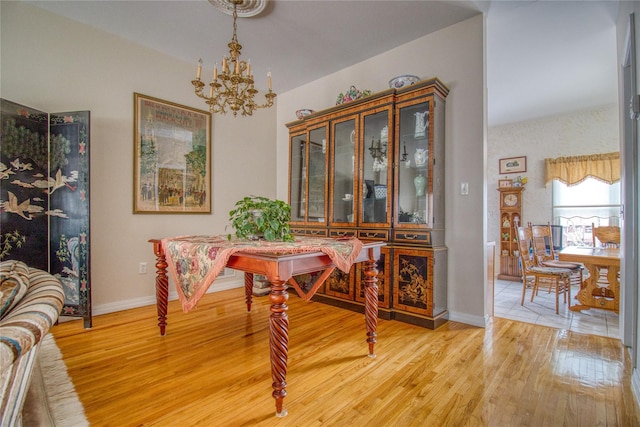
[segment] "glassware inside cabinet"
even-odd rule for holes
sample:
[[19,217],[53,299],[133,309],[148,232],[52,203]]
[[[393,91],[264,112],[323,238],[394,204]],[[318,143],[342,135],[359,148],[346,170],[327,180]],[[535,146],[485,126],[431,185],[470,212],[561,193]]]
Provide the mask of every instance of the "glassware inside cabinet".
[[333,208],[331,222],[336,223],[354,223],[354,200],[356,196],[354,184],[355,180],[356,162],[355,140],[356,138],[356,123],[355,119],[334,123],[333,142],[333,173],[332,177],[333,199]]
[[290,148],[290,194],[291,220],[301,222],[305,220],[306,214],[307,186],[306,161],[307,141],[306,134],[293,136],[291,139]]
[[430,152],[430,116],[429,101],[399,108],[399,125],[397,138],[398,144],[398,189],[397,224],[429,224],[432,192],[431,183],[431,173],[430,169],[433,153]]
[[325,222],[326,210],[326,172],[327,164],[326,160],[327,144],[327,126],[311,130],[309,134],[308,171],[308,204],[307,221],[321,223]]
[[389,168],[391,152],[389,150],[389,133],[390,109],[376,113],[364,116],[363,120],[364,124],[363,138],[362,201],[361,223],[388,223],[388,204],[390,177]]

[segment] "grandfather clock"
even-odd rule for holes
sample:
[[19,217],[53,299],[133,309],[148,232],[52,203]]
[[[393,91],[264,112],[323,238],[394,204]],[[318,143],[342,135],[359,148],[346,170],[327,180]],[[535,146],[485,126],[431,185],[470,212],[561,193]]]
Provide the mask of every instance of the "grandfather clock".
[[500,195],[500,222],[499,226],[500,234],[500,273],[497,279],[520,281],[522,275],[519,256],[517,238],[517,227],[522,225],[522,193],[525,187],[509,187],[505,188],[498,188]]

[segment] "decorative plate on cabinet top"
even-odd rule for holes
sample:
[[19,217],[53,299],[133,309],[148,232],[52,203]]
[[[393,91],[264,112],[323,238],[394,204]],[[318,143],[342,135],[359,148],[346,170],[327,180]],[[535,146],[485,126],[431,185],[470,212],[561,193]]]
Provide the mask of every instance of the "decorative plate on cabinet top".
[[302,119],[303,117],[311,114],[314,113],[314,110],[308,109],[301,109],[296,111],[296,115],[298,119]]
[[336,105],[339,105],[348,102],[363,98],[372,94],[371,90],[365,90],[359,91],[356,87],[352,85],[348,91],[344,93],[340,93],[337,98]]
[[402,75],[393,78],[389,82],[389,87],[395,89],[399,89],[416,83],[421,80],[418,76],[412,75]]

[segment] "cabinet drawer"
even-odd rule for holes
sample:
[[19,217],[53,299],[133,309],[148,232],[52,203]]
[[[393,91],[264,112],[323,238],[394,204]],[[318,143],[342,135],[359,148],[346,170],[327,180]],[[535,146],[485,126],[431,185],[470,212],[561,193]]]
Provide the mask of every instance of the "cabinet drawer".
[[305,230],[305,235],[310,236],[316,236],[325,237],[329,234],[328,233],[327,229],[314,229],[310,228]]
[[357,234],[355,229],[332,229],[331,231],[330,229],[329,237],[335,238],[344,237],[353,237]]
[[432,245],[431,237],[431,233],[427,231],[427,232],[402,231],[401,231],[396,231],[394,234],[394,240],[400,242],[411,242],[424,244],[428,245]]
[[387,241],[389,238],[389,230],[359,230],[357,235],[359,239],[366,240],[382,240]]
[[291,227],[291,233],[295,235],[305,235],[306,231],[304,228],[297,228]]
[[302,227],[291,227],[291,233],[295,235],[304,236],[314,236],[327,237],[328,233],[327,229],[308,228]]

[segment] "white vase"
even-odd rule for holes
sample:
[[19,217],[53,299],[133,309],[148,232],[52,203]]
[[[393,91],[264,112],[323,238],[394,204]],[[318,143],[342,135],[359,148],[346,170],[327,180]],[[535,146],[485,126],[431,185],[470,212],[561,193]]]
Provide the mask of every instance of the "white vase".
[[426,178],[421,174],[420,174],[414,178],[414,183],[416,191],[416,196],[425,196]]
[[417,167],[421,167],[425,165],[427,161],[428,153],[427,149],[421,148],[417,148],[415,153],[414,154],[414,160]]

